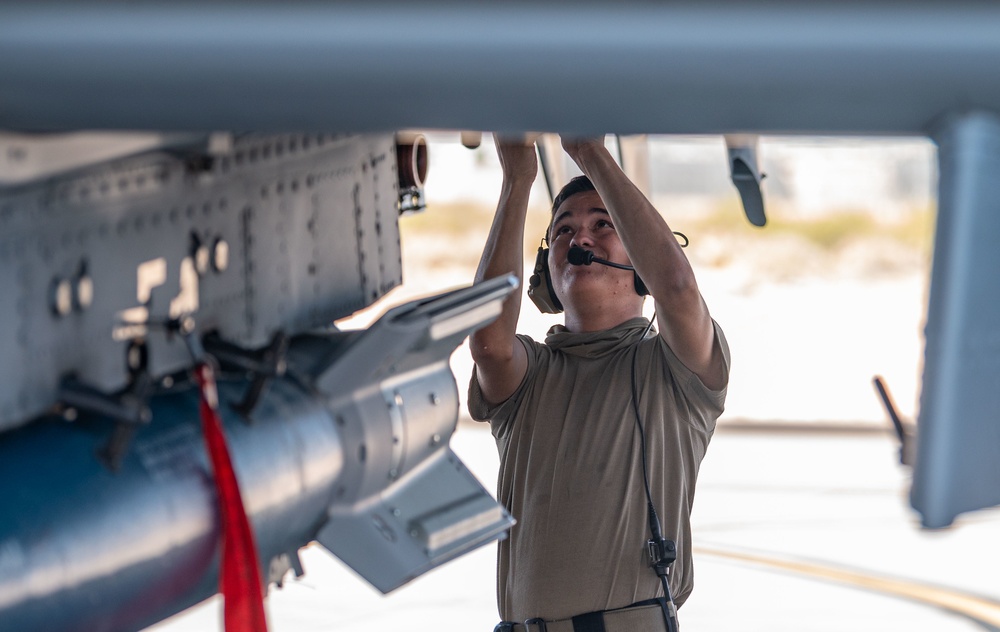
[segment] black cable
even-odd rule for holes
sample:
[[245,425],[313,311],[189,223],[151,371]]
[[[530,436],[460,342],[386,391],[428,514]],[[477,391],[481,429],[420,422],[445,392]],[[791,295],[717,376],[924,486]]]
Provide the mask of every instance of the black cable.
[[[633,409],[637,426],[639,430],[644,484],[649,509],[654,517],[656,516],[650,489],[645,443],[644,430],[638,405],[638,398],[636,374],[636,365],[638,354],[638,348],[636,347],[633,354],[631,370],[631,379],[632,399]],[[654,320],[650,320],[639,340],[643,340],[651,329]],[[658,528],[658,517],[656,520]]]
[[[633,409],[637,426],[639,430],[642,468],[645,492],[647,500],[648,520],[652,538],[651,543],[657,554],[653,562],[653,567],[663,587],[666,603],[664,607],[664,617],[668,632],[678,632],[676,614],[668,582],[668,570],[670,562],[663,563],[662,559],[664,540],[650,489],[644,429],[638,404],[638,395],[636,373],[636,367],[638,355],[638,345],[633,350],[631,370],[631,384]],[[651,319],[638,340],[642,342],[651,329],[654,319]]]

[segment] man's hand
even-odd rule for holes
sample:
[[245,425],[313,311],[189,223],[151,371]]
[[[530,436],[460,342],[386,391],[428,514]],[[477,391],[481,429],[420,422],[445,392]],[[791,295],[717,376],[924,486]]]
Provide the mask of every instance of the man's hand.
[[573,137],[561,136],[561,140],[564,151],[575,161],[578,161],[579,156],[583,153],[589,150],[603,150],[605,146],[603,137]]
[[519,181],[524,180],[533,181],[537,175],[538,163],[534,143],[539,134],[531,134],[517,138],[502,136],[494,134],[494,139],[504,178],[513,181]]

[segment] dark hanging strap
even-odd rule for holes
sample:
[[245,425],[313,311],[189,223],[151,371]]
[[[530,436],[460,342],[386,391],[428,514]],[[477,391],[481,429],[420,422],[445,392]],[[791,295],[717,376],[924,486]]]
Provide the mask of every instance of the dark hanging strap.
[[593,612],[574,616],[572,620],[574,632],[606,632],[603,614],[602,612]]
[[245,511],[218,412],[218,393],[213,371],[208,363],[200,362],[195,367],[195,376],[200,389],[200,409],[203,433],[213,471],[222,526],[221,544],[220,588],[224,602],[224,625],[226,632],[268,632],[263,605],[263,587],[255,542]]

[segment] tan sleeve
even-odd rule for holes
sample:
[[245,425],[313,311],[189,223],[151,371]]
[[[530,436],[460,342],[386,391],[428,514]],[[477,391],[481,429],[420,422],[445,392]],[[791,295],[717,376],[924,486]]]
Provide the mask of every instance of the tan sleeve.
[[470,415],[474,421],[494,421],[494,432],[498,423],[513,417],[525,387],[536,366],[536,361],[533,347],[538,344],[529,337],[519,334],[517,338],[525,348],[527,359],[527,365],[524,377],[514,393],[505,401],[495,404],[489,403],[484,397],[481,390],[477,374],[477,369],[474,365],[468,391],[468,407]]
[[690,402],[699,408],[704,409],[708,416],[716,418],[723,413],[728,386],[730,367],[730,351],[727,340],[723,331],[717,322],[712,320],[715,332],[715,342],[720,348],[723,355],[725,371],[725,386],[718,390],[712,390],[705,386],[699,377],[684,365],[660,336],[661,347],[669,369],[681,391]]

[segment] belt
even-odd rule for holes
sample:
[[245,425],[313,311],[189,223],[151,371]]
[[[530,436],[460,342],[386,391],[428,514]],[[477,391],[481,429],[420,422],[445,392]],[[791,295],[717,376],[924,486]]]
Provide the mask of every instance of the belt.
[[662,599],[651,599],[623,608],[594,612],[558,620],[543,620],[539,618],[529,619],[523,623],[502,622],[494,628],[494,632],[630,632],[653,629],[666,630]]

